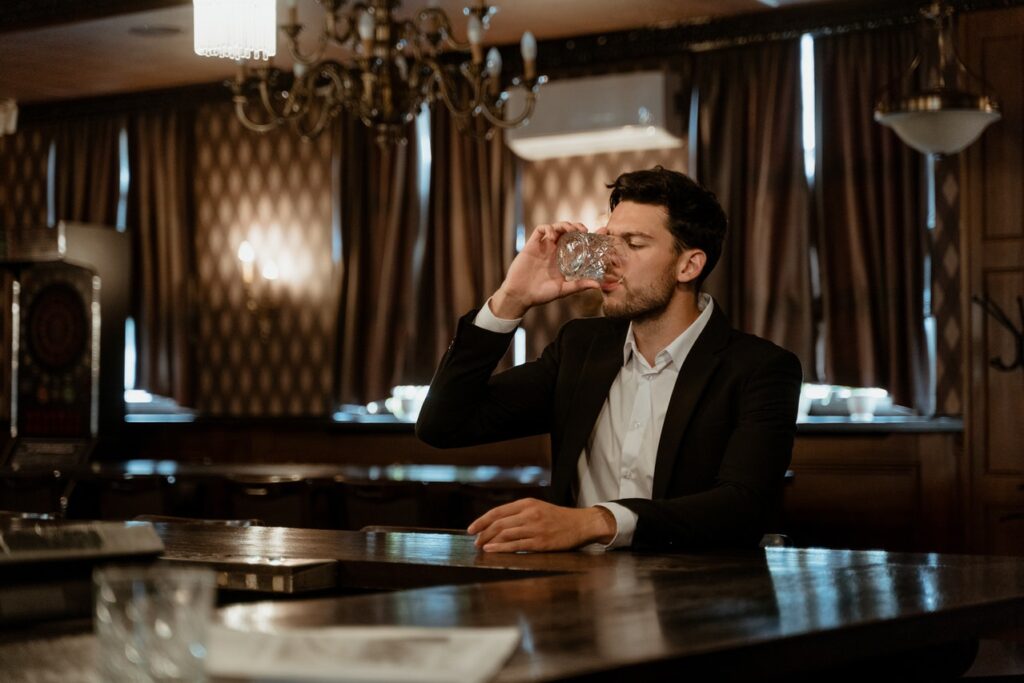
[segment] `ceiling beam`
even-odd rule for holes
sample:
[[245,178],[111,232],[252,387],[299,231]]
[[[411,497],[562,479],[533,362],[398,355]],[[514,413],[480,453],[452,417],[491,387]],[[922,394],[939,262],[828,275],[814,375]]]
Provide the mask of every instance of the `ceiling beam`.
[[190,4],[192,0],[3,0],[3,10],[0,14],[0,34],[34,29],[105,18],[113,16],[149,11]]

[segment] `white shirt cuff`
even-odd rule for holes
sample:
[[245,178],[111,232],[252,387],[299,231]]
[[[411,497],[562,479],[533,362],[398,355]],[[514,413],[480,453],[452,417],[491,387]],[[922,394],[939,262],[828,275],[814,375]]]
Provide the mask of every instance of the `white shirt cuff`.
[[477,316],[474,318],[474,324],[479,327],[492,332],[501,333],[508,333],[514,331],[519,325],[522,319],[505,319],[497,317],[490,309],[490,299],[479,309]]
[[603,546],[606,549],[612,549],[631,545],[636,527],[638,516],[635,512],[618,503],[609,502],[607,503],[599,503],[594,506],[607,509],[614,516],[616,523],[616,532],[614,537],[607,545]]

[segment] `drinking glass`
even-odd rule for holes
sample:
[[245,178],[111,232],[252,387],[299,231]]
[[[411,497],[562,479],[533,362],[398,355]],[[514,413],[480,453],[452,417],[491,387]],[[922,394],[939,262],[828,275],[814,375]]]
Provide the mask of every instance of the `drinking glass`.
[[162,683],[174,681],[205,681],[206,638],[214,604],[216,575],[209,569],[154,565],[145,567],[131,566],[98,567],[93,573],[95,618],[94,625],[99,645],[100,668],[105,680],[113,682]]
[[575,232],[564,233],[559,239],[557,256],[559,268],[566,280],[594,279],[600,281],[605,277],[605,273],[622,263],[625,257],[625,251],[620,238],[607,234]]

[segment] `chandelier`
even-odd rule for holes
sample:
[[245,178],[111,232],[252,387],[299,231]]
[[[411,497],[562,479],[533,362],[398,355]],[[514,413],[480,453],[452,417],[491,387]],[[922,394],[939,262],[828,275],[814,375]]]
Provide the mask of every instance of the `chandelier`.
[[953,9],[943,2],[934,2],[921,9],[919,52],[899,84],[883,93],[876,107],[875,120],[891,128],[906,144],[925,154],[956,154],[975,141],[988,126],[1001,118],[999,104],[993,96],[985,92],[985,84],[968,71],[957,55],[954,42]]
[[275,55],[275,43],[266,41],[266,11],[274,12],[274,0],[195,0],[195,49],[198,54],[239,59],[236,77],[228,82],[239,121],[252,131],[265,132],[287,124],[295,127],[303,137],[315,137],[344,109],[374,131],[377,142],[383,146],[405,142],[405,130],[424,104],[443,103],[462,132],[489,140],[496,130],[525,125],[534,110],[538,88],[548,79],[536,73],[536,41],[529,31],[521,39],[523,73],[508,82],[526,93],[521,112],[506,112],[510,93],[503,87],[501,54],[494,46],[484,53],[483,38],[496,8],[480,0],[465,9],[467,43],[454,39],[451,19],[434,1],[412,18],[398,17],[400,0],[320,0],[324,21],[316,36],[316,45],[307,53],[299,43],[306,29],[299,21],[295,0],[288,0],[288,20],[280,26],[295,66],[289,75],[269,63],[251,66],[241,58],[267,58]]

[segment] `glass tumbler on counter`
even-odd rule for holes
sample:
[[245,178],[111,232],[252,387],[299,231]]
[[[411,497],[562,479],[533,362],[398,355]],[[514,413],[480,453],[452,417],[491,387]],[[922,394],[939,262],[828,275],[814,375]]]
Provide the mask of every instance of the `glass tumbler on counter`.
[[558,250],[557,255],[559,268],[566,280],[594,279],[600,281],[605,277],[605,273],[621,262],[625,254],[621,239],[607,234],[575,232],[567,232],[560,237],[557,244]]
[[98,639],[100,670],[104,681],[151,683],[177,681],[205,681],[206,639],[215,599],[215,576],[213,570],[155,565],[146,567],[128,566],[99,567],[93,572],[94,595],[94,628]]

